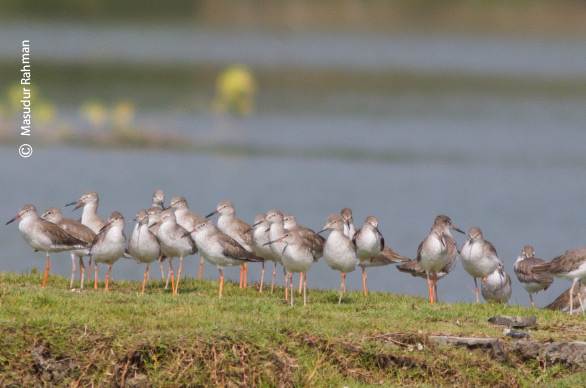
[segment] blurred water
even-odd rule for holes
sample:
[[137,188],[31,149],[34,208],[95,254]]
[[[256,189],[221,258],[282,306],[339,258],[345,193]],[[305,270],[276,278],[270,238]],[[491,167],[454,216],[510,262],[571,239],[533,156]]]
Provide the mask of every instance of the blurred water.
[[[494,93],[479,89],[408,89],[399,93],[385,89],[292,91],[265,84],[260,89],[258,114],[245,118],[222,118],[186,110],[139,111],[136,120],[140,127],[170,130],[205,141],[221,141],[259,151],[257,155],[239,156],[147,150],[102,150],[37,146],[31,159],[19,159],[15,146],[2,146],[0,156],[0,178],[3,183],[0,210],[5,222],[15,216],[21,204],[33,203],[40,211],[76,200],[85,190],[96,190],[100,196],[99,214],[104,218],[115,209],[126,215],[126,236],[131,234],[135,212],[149,206],[152,192],[161,187],[168,197],[185,195],[193,211],[205,216],[223,199],[233,200],[239,217],[251,223],[256,214],[275,208],[294,213],[301,225],[320,230],[329,215],[350,206],[358,227],[367,215],[376,215],[387,244],[399,253],[412,258],[437,214],[447,214],[461,230],[480,225],[486,238],[495,245],[513,280],[513,303],[529,306],[529,298],[514,276],[512,265],[524,245],[534,245],[538,256],[549,260],[569,249],[585,245],[584,195],[586,191],[586,130],[586,96],[582,93]],[[584,43],[502,39],[492,37],[416,36],[381,37],[244,32],[237,34],[195,28],[187,38],[183,29],[115,27],[111,29],[50,24],[32,26],[34,54],[37,61],[94,62],[101,64],[117,61],[140,64],[215,63],[219,66],[240,60],[255,66],[295,66],[318,70],[349,67],[359,72],[380,68],[409,68],[419,72],[443,72],[548,77],[585,77]],[[33,252],[21,239],[16,225],[7,225],[0,234],[0,270],[20,272],[44,267],[44,254]],[[370,289],[427,296],[426,282],[398,272],[393,266],[368,271]],[[474,301],[473,280],[459,267],[438,285],[442,301]],[[308,287],[338,289],[340,277],[320,261],[308,274]],[[9,23],[0,42],[0,56],[6,58],[14,54],[13,44],[25,35],[24,27]],[[143,267],[122,259],[113,268],[113,279],[141,279]],[[546,305],[571,285],[558,279],[549,290],[535,297],[538,306]],[[54,254],[51,272],[68,276],[70,269],[69,254]],[[349,289],[360,289],[362,279],[358,270],[348,276]],[[198,259],[186,259],[186,276],[195,276]],[[153,94],[147,81],[132,86],[137,90]],[[217,280],[217,271],[207,264],[203,275]],[[79,87],[70,92],[92,98],[92,91]],[[260,270],[254,264],[249,272],[254,280],[260,279]],[[82,213],[66,209],[63,214],[77,219]],[[225,271],[232,280],[238,278],[237,268]],[[75,111],[61,110],[64,117],[75,118]],[[466,238],[458,234],[455,238],[461,246]]]
[[424,72],[451,72],[477,74],[556,76],[585,76],[586,51],[582,40],[554,40],[540,36],[533,38],[494,37],[475,34],[450,34],[396,33],[389,35],[370,33],[306,32],[294,31],[234,30],[216,29],[199,25],[184,25],[80,24],[68,21],[54,22],[28,22],[4,20],[2,38],[0,42],[0,55],[17,57],[19,53],[13,46],[23,39],[31,39],[33,52],[37,60],[48,60],[71,63],[98,63],[171,65],[201,63],[219,64],[241,62],[254,67],[258,66],[372,70],[389,69],[407,69]]

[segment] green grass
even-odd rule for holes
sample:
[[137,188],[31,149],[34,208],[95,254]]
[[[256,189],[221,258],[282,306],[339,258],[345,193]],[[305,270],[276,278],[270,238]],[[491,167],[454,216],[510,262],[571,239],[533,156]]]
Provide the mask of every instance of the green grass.
[[586,369],[534,360],[524,360],[511,354],[505,361],[493,358],[486,350],[469,350],[435,344],[427,336],[437,334],[446,335],[503,338],[502,328],[491,325],[486,320],[493,315],[538,315],[537,326],[529,330],[534,340],[583,340],[586,324],[584,317],[572,317],[556,312],[488,304],[430,304],[422,298],[378,292],[370,293],[367,298],[357,292],[348,292],[338,307],[336,290],[308,290],[308,306],[302,307],[302,298],[296,295],[296,304],[292,309],[283,299],[284,290],[281,286],[273,293],[259,293],[255,286],[242,291],[234,283],[226,283],[222,300],[217,297],[218,283],[214,281],[182,280],[178,297],[164,290],[162,281],[149,281],[145,295],[141,295],[139,282],[112,282],[109,291],[86,289],[81,292],[68,290],[68,279],[50,275],[46,289],[41,289],[42,274],[35,271],[24,275],[0,273],[0,327],[3,331],[0,341],[0,386],[176,386],[413,386],[576,386],[586,378]]

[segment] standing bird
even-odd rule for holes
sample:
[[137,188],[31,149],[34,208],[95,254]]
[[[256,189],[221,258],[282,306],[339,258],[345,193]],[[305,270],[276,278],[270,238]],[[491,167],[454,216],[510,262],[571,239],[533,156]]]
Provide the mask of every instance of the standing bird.
[[[438,274],[445,271],[446,267],[457,259],[458,252],[455,243],[449,229],[457,231],[464,234],[464,232],[452,225],[451,219],[447,216],[443,215],[438,215],[435,220],[429,235],[425,238],[419,246],[416,260],[419,264],[426,272],[428,284],[430,303],[434,304],[434,293],[437,289]],[[429,278],[432,274],[433,282]]]
[[531,302],[532,308],[535,309],[535,306],[532,294],[542,290],[547,290],[554,281],[553,276],[547,273],[534,273],[532,268],[537,265],[545,263],[545,261],[539,258],[534,256],[534,248],[531,246],[524,246],[514,265],[514,270],[517,277],[522,286],[529,294]]
[[[159,222],[162,211],[158,206],[152,206],[147,210],[148,216],[148,227],[152,234],[156,237],[160,224]],[[161,278],[163,280],[165,280],[163,265],[163,263],[167,258],[161,254],[158,260],[160,264]]]
[[[294,215],[289,213],[283,215],[284,228],[292,232],[300,235],[303,239],[305,244],[309,246],[315,261],[324,256],[323,255],[323,248],[325,244],[325,239],[310,229],[299,225]],[[302,293],[302,284],[306,282],[303,278],[306,274],[300,273],[299,293]]]
[[97,263],[103,263],[108,264],[108,270],[106,278],[105,291],[109,292],[109,281],[112,265],[120,258],[124,256],[126,245],[126,237],[123,231],[124,227],[124,218],[121,213],[114,211],[109,216],[108,221],[94,239],[91,246],[89,254],[94,261],[95,276],[94,283],[94,289],[97,289],[98,269]]
[[[81,223],[89,227],[95,234],[99,233],[106,223],[97,213],[97,209],[99,204],[99,199],[96,192],[90,190],[85,193],[76,201],[66,204],[65,206],[78,205],[72,210],[76,210],[83,207],[83,210],[81,218]],[[88,283],[91,279],[91,256],[88,262]],[[85,269],[82,259],[80,259],[80,267]]]
[[217,267],[219,271],[220,278],[219,297],[221,298],[222,294],[224,278],[222,270],[229,266],[236,266],[241,265],[243,261],[254,261],[259,262],[263,259],[250,252],[245,249],[235,240],[219,230],[210,219],[205,219],[197,224],[195,228],[187,233],[193,236],[200,251],[200,255],[213,265]]
[[83,241],[74,237],[55,224],[39,217],[37,210],[34,205],[23,205],[20,209],[17,215],[5,224],[7,225],[20,218],[19,229],[23,238],[27,244],[37,251],[41,251],[46,253],[46,267],[42,285],[44,289],[50,268],[50,261],[49,254],[53,252],[58,252],[76,250],[86,250],[90,247]]
[[511,280],[510,276],[504,271],[504,266],[500,266],[491,274],[490,274],[481,281],[481,294],[485,300],[504,304],[508,302],[512,293]]
[[333,269],[341,272],[342,281],[338,304],[341,303],[342,296],[345,291],[345,281],[346,273],[354,271],[358,262],[354,244],[348,236],[344,235],[344,218],[339,214],[334,214],[328,217],[327,222],[323,229],[319,233],[329,230],[330,232],[324,247],[324,258],[328,266]]
[[[301,273],[303,281],[303,305],[306,306],[306,273],[311,267],[314,261],[314,257],[312,247],[306,243],[305,239],[299,234],[293,232],[289,232],[277,240],[267,242],[266,245],[272,244],[276,242],[283,242],[286,244],[282,254],[282,264],[287,272],[287,276],[290,278],[292,273]],[[290,286],[291,290],[291,308],[293,305],[293,283],[291,278]]]
[[477,278],[484,280],[487,276],[495,272],[499,267],[505,265],[498,256],[495,247],[490,242],[483,239],[482,229],[473,226],[469,231],[467,240],[461,250],[462,265],[465,270],[473,277],[475,285],[476,303],[479,303]]
[[363,279],[363,292],[365,296],[367,295],[366,286],[367,282],[366,267],[374,264],[374,260],[381,252],[384,246],[384,239],[378,228],[378,219],[374,216],[368,216],[365,220],[363,226],[356,232],[352,238],[352,240],[356,248],[356,255],[359,261],[359,266],[361,266]]
[[152,198],[152,202],[151,206],[159,208],[161,210],[165,210],[164,203],[164,194],[163,190],[157,189],[153,194]]
[[274,283],[276,275],[276,267],[278,260],[278,258],[269,245],[265,245],[270,241],[270,235],[266,218],[266,214],[260,214],[255,217],[253,225],[250,229],[252,232],[252,243],[253,251],[255,254],[263,259],[262,266],[262,271],[259,292],[262,292],[265,272],[265,262],[270,261],[274,262],[273,277],[271,287],[271,294],[274,289]]
[[[269,233],[270,241],[274,241],[286,234],[287,230],[284,228],[284,224],[283,215],[280,211],[276,209],[272,209],[267,212],[266,221],[269,225]],[[278,262],[282,265],[282,253],[286,245],[284,242],[275,242],[269,246],[273,251]],[[285,281],[285,295],[287,301],[288,299],[288,279],[286,276]],[[273,282],[274,284],[274,277]]]
[[[176,215],[170,208],[161,212],[160,226],[157,232],[157,237],[159,241],[162,253],[169,259],[170,274],[172,282],[172,293],[177,296],[182,267],[183,257],[197,253],[198,249],[196,244],[192,237],[188,234],[186,229],[179,225],[176,220]],[[173,278],[172,260],[175,256],[180,258],[180,266],[178,272],[177,281],[175,284]]]
[[343,218],[344,222],[344,235],[345,235],[351,239],[352,239],[354,235],[356,232],[355,227],[353,223],[353,217],[352,210],[348,208],[345,208],[341,210],[340,214]]
[[298,224],[296,219],[293,214],[288,213],[283,215],[283,225],[285,229],[289,231],[300,235],[305,241],[305,243],[311,247],[312,254],[315,260],[323,257],[323,250],[326,240],[311,229],[305,227]]
[[[410,260],[404,264],[397,266],[397,269],[401,272],[410,274],[415,277],[419,277],[423,279],[427,279],[427,274],[425,270],[421,267],[416,259],[412,259],[414,260]],[[449,263],[441,271],[437,273],[437,280],[440,280],[446,276],[456,267],[457,261],[457,252],[454,256],[454,260]],[[434,292],[434,297],[436,302],[439,302],[439,299],[437,291],[437,283]],[[451,251],[453,251],[456,249],[455,242]]]
[[161,250],[159,242],[157,238],[149,229],[149,214],[144,210],[140,210],[137,215],[136,220],[136,224],[132,234],[128,241],[128,250],[131,256],[140,263],[145,263],[146,265],[141,294],[144,294],[144,292],[146,281],[149,275],[149,264],[158,259],[161,255]]
[[[235,208],[232,202],[228,200],[218,203],[216,210],[207,215],[206,218],[209,218],[214,215],[220,214],[217,224],[217,228],[223,233],[229,236],[240,244],[245,249],[249,252],[253,253],[252,240],[252,236],[246,231],[250,230],[251,226],[235,216]],[[247,288],[247,264],[243,263],[241,267],[240,284],[240,288]]]
[[[175,215],[177,224],[187,230],[193,230],[197,224],[201,221],[206,219],[191,211],[190,210],[186,200],[183,196],[176,196],[171,199],[169,207],[175,209]],[[201,280],[204,262],[204,258],[200,256],[200,263],[198,275],[198,280]]]
[[[70,234],[80,240],[85,242],[89,247],[96,235],[90,228],[73,219],[63,217],[61,210],[55,207],[50,207],[43,212],[42,218],[57,225]],[[84,283],[84,275],[85,267],[82,267],[83,262],[81,257],[90,255],[87,248],[86,248],[81,250],[71,251],[72,265],[72,272],[70,280],[70,288],[73,288],[73,284],[76,267],[75,264],[75,258],[79,256],[80,268],[80,288],[83,289]]]
[[[572,280],[572,285],[570,289],[570,314],[573,314],[573,295],[576,284],[580,281],[586,278],[586,247],[583,247],[570,250],[548,262],[534,266],[532,271],[539,274],[548,273],[556,277]],[[582,311],[584,315],[584,311],[583,299],[579,289],[578,291],[578,295]]]

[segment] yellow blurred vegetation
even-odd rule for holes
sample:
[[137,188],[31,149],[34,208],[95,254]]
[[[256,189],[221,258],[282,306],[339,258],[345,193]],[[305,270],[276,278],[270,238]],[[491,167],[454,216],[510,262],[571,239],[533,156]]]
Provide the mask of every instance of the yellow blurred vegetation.
[[254,110],[254,100],[257,90],[257,83],[251,70],[243,65],[236,65],[228,68],[219,75],[216,84],[216,94],[212,103],[212,108],[214,112],[225,113],[223,112],[239,115],[250,115]]

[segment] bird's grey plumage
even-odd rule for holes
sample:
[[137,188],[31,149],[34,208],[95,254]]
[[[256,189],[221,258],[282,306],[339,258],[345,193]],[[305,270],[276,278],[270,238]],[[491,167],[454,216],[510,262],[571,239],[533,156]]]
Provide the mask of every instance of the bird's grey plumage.
[[505,272],[503,266],[499,266],[494,272],[486,277],[481,283],[481,294],[485,300],[500,303],[507,303],[509,300],[512,293],[512,289],[510,276]]

